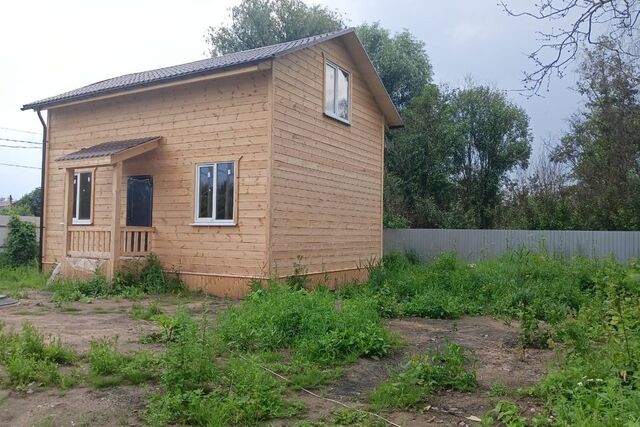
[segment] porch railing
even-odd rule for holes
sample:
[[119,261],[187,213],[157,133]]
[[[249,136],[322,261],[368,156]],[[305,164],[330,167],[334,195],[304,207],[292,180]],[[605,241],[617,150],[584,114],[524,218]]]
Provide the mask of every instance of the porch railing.
[[128,226],[126,227],[122,227],[120,241],[121,239],[121,256],[130,257],[137,257],[146,256],[150,254],[152,250],[152,240],[154,232],[154,227],[138,227]]
[[110,240],[111,235],[109,227],[68,226],[67,246],[67,254],[72,257],[103,258],[109,258],[110,254]]
[[[68,240],[67,255],[71,257],[77,257],[109,259],[111,250],[111,232],[109,227],[91,226],[68,226]],[[154,230],[154,227],[139,227],[127,226],[121,227],[120,244],[120,256],[127,257],[143,257],[149,255],[152,250],[152,246]]]

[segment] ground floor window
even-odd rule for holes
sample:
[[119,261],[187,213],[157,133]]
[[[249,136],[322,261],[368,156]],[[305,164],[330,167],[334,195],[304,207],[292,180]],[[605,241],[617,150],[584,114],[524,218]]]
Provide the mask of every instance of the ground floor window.
[[227,225],[235,225],[235,178],[236,162],[215,162],[217,163],[198,164],[196,170],[196,190],[195,217],[196,223]]
[[73,224],[91,224],[92,220],[92,178],[93,180],[92,172],[88,171],[89,172],[77,172],[74,174],[73,185],[73,211],[72,220]]

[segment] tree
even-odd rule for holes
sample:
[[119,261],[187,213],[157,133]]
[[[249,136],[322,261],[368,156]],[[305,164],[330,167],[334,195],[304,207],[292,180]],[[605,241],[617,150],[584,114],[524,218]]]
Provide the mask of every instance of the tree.
[[26,194],[16,202],[12,203],[10,207],[3,208],[0,213],[8,214],[12,214],[24,216],[40,216],[41,210],[41,201],[42,193],[40,187],[37,188]]
[[[537,33],[541,36],[541,45],[529,55],[535,65],[534,71],[525,73],[525,86],[535,93],[539,91],[550,79],[553,74],[562,77],[567,68],[577,58],[578,54],[585,46],[596,45],[631,59],[636,59],[640,57],[638,30],[640,14],[640,0],[542,0],[534,5],[532,11],[518,12],[509,7],[506,1],[499,2],[505,11],[512,16],[533,18],[542,21],[548,21],[554,25],[550,31]],[[606,35],[610,42],[604,44],[598,35]]]
[[240,4],[231,8],[231,22],[229,26],[209,27],[205,36],[211,56],[215,56],[284,42],[333,31],[345,28],[345,24],[341,14],[319,5],[309,6],[299,0],[243,0]]
[[529,171],[522,171],[516,179],[507,185],[499,215],[498,222],[499,227],[532,230],[558,230],[580,228],[576,220],[575,209],[572,187],[568,185],[567,177],[562,165],[552,161],[544,154]]
[[457,90],[428,85],[402,112],[406,128],[392,132],[386,146],[386,159],[385,206],[388,217],[395,218],[403,215],[415,227],[492,227],[495,223],[496,210],[500,203],[502,191],[510,172],[526,167],[530,153],[530,137],[527,114],[509,101],[502,92],[481,86]]
[[424,43],[416,38],[406,30],[391,36],[389,31],[381,27],[380,22],[370,24],[363,24],[357,28],[357,33],[364,46],[392,100],[398,109],[403,109],[413,97],[419,94],[425,86],[431,82],[432,76],[432,68],[425,50]]
[[422,228],[441,227],[445,226],[446,216],[452,192],[452,185],[450,178],[453,173],[451,160],[453,155],[454,138],[453,113],[447,91],[442,91],[438,86],[431,84],[426,86],[420,94],[413,99],[402,113],[405,127],[391,132],[385,148],[386,171],[385,176],[385,212],[388,218],[404,218],[414,227]]
[[624,56],[609,48],[609,41],[602,39],[600,45],[587,53],[580,69],[579,91],[586,99],[585,110],[571,119],[571,131],[563,137],[552,153],[552,160],[567,166],[571,172],[570,177],[573,181],[576,200],[579,205],[580,222],[584,227],[593,229],[630,230],[640,229],[640,75],[637,62],[625,60]]
[[506,182],[509,173],[519,168],[527,168],[531,149],[531,139],[528,116],[524,110],[510,102],[503,92],[484,86],[476,86],[455,91],[452,96],[456,134],[453,159],[455,190],[464,211],[472,214],[476,226],[482,228],[492,228],[495,222],[495,210],[500,204],[501,188]]

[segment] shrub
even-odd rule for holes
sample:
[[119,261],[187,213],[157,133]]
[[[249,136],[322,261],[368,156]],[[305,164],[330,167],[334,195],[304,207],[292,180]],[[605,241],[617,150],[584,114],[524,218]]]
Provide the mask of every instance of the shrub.
[[144,262],[128,262],[117,274],[113,284],[114,292],[121,294],[129,294],[133,295],[175,293],[183,289],[183,285],[177,275],[166,275],[163,269],[161,262],[155,254],[151,253],[147,257]]
[[435,351],[429,354],[412,358],[404,369],[392,375],[390,379],[381,385],[371,394],[370,399],[375,408],[407,408],[415,406],[426,397],[441,390],[472,391],[477,387],[476,374],[465,369],[467,361],[463,349],[454,343],[447,343],[444,351]]
[[18,216],[13,215],[8,223],[8,235],[6,241],[6,258],[8,263],[14,266],[27,265],[35,262],[37,255],[38,246],[35,225],[29,222],[21,221]]

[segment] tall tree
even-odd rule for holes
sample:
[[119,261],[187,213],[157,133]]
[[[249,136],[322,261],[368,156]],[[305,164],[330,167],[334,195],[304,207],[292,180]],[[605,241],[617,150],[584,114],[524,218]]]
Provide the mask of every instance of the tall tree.
[[299,0],[243,0],[240,4],[231,8],[231,23],[227,26],[209,27],[205,35],[210,54],[214,56],[285,42],[345,28],[345,24],[341,14],[324,6],[316,5],[309,6]]
[[598,48],[588,51],[580,69],[579,91],[586,99],[584,111],[571,119],[571,129],[552,153],[553,160],[565,164],[570,168],[577,200],[580,206],[579,213],[584,227],[599,229],[622,230],[640,228],[640,76],[637,62],[625,60],[624,56],[607,47],[610,41],[602,39]]
[[380,22],[370,24],[365,23],[357,28],[357,33],[364,46],[392,100],[398,109],[404,109],[410,100],[421,92],[424,87],[432,81],[432,68],[425,50],[424,42],[420,41],[407,30],[391,35],[389,31],[381,27]]
[[527,166],[530,153],[530,135],[527,115],[521,108],[511,103],[502,92],[480,85],[456,91],[429,85],[402,112],[406,128],[391,133],[386,149],[387,176],[386,189],[386,206],[388,217],[396,218],[403,214],[413,227],[492,227],[495,223],[496,210],[500,203],[502,190],[510,173]]
[[447,212],[451,201],[452,185],[450,178],[453,173],[452,162],[455,132],[453,126],[453,110],[449,101],[447,90],[443,91],[436,85],[431,84],[424,87],[423,91],[410,102],[408,107],[402,113],[405,124],[405,128],[392,131],[385,147],[386,172],[385,177],[385,210],[388,226],[392,225],[391,219],[403,218],[411,226],[421,228],[444,227],[447,223]]
[[456,172],[454,178],[459,196],[465,211],[474,214],[476,227],[485,228],[492,228],[495,222],[495,209],[500,203],[501,188],[506,182],[509,173],[519,168],[527,168],[531,149],[531,139],[528,116],[524,110],[509,101],[503,92],[484,86],[476,86],[455,91],[452,102],[455,110],[454,122],[457,133],[453,163]]

